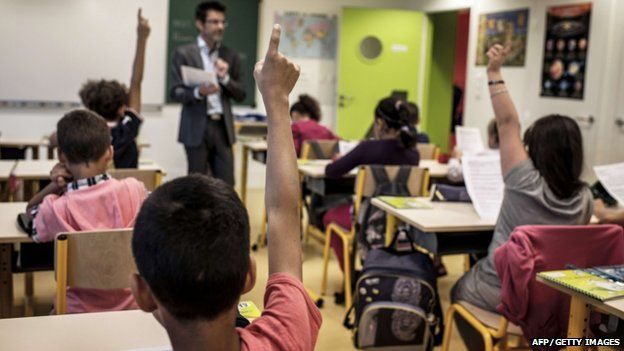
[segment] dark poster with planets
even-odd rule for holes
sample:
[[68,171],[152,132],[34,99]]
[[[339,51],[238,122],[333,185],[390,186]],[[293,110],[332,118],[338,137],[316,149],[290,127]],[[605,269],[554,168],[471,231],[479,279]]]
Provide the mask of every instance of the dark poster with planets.
[[547,11],[546,30],[541,87],[541,96],[582,100],[584,96],[586,73],[587,56],[589,43],[589,31],[592,3],[579,4],[551,7]]

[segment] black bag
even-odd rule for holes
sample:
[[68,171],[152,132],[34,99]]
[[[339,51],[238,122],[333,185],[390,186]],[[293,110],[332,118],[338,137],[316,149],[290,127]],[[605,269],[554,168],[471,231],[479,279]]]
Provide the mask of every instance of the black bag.
[[356,223],[356,232],[357,252],[364,261],[369,250],[384,247],[385,241],[386,213],[382,210],[371,205],[371,201],[372,197],[381,196],[410,196],[408,185],[408,181],[411,173],[411,166],[401,166],[394,180],[390,181],[384,166],[380,165],[375,165],[370,167],[376,186],[375,190],[371,198],[363,199]]
[[392,350],[431,350],[441,339],[443,328],[442,316],[436,284],[436,276],[431,258],[427,254],[417,251],[412,244],[411,252],[398,252],[392,248],[374,249],[370,251],[355,287],[354,302],[348,311],[344,321],[344,326],[353,331],[353,340],[355,348],[368,349],[392,347]]
[[431,201],[454,202],[472,202],[470,197],[465,186],[455,186],[443,184],[435,184],[432,190],[433,196]]

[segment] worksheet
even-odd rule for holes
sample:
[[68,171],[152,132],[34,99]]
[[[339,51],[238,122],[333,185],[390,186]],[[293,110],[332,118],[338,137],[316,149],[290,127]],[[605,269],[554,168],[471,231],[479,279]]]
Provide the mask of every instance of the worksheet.
[[597,177],[603,186],[611,196],[617,200],[619,204],[624,204],[624,163],[618,163],[614,164],[598,166],[594,166],[594,170]]
[[462,163],[464,175],[464,180],[466,187],[476,211],[483,220],[496,220],[498,216],[503,199],[504,189],[504,185],[500,162],[500,155],[496,153],[467,156],[462,157]]
[[481,136],[481,134],[478,128],[457,126],[455,130],[456,134],[457,148],[461,151],[463,155],[472,155],[480,153],[485,150],[483,142]]

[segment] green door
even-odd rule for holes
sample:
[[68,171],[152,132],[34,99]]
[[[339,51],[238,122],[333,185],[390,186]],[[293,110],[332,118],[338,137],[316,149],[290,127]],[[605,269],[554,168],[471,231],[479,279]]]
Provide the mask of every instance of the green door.
[[396,91],[407,93],[408,100],[421,104],[421,75],[425,74],[423,50],[427,50],[427,46],[423,47],[426,32],[423,28],[428,24],[425,15],[419,12],[400,10],[355,8],[344,8],[342,14],[340,36],[337,133],[344,139],[362,139],[373,121],[375,107],[378,101]]

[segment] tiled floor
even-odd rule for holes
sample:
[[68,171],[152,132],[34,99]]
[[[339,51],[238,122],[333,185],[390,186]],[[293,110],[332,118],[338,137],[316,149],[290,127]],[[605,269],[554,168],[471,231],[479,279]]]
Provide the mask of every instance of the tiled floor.
[[[350,333],[342,326],[345,310],[344,306],[335,305],[333,299],[333,292],[339,291],[341,283],[341,275],[336,261],[331,261],[330,265],[328,293],[324,300],[324,306],[321,310],[323,317],[323,322],[316,349],[336,351],[353,350]],[[306,286],[313,291],[319,292],[322,263],[322,246],[312,239],[304,248],[304,281]],[[52,305],[54,293],[54,278],[52,272],[35,273],[35,291],[37,304],[35,311],[35,315],[44,315],[49,313]],[[438,281],[438,285],[444,312],[448,306],[450,289],[462,273],[464,259],[460,256],[449,256],[442,258],[449,274]],[[257,265],[257,274],[258,280],[256,286],[249,294],[245,295],[243,299],[254,301],[258,306],[262,307],[264,289],[268,272],[267,248],[263,248],[251,254],[255,257]],[[252,242],[254,242],[260,229],[261,207],[263,192],[251,189],[248,193],[248,207],[250,214],[252,233]],[[23,306],[23,275],[15,275],[15,301],[16,313],[21,313]],[[450,350],[461,351],[465,350],[462,342],[455,331]]]

